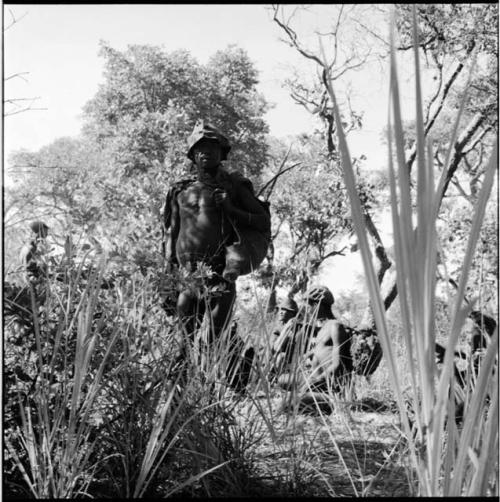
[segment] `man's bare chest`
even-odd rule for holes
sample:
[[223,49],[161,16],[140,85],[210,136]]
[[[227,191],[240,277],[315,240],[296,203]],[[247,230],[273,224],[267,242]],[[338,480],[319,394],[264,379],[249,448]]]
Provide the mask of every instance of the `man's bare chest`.
[[181,209],[192,211],[208,211],[216,209],[216,207],[213,195],[214,188],[199,182],[195,182],[180,193],[178,197],[178,202]]

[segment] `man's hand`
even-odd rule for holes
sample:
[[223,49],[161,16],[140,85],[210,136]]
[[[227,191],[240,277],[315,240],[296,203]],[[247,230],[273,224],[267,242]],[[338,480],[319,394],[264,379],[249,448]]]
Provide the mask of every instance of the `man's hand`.
[[215,203],[218,207],[222,206],[225,211],[230,212],[232,211],[233,207],[233,206],[230,200],[229,195],[225,190],[218,188],[214,190],[213,195]]

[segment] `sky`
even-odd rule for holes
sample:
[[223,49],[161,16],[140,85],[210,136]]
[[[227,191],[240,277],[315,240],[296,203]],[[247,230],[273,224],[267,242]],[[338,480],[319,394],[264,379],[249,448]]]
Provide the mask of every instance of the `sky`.
[[[36,150],[61,136],[74,136],[80,133],[82,107],[95,94],[102,79],[103,61],[98,55],[99,41],[104,40],[117,50],[124,50],[130,44],[148,44],[161,46],[168,52],[178,49],[186,49],[202,64],[217,51],[233,43],[245,49],[259,71],[259,90],[274,107],[265,115],[272,134],[279,137],[310,131],[315,123],[307,111],[292,101],[282,83],[292,70],[311,73],[311,67],[304,58],[281,41],[282,33],[264,5],[153,5],[139,5],[112,4],[104,5],[4,5],[4,21],[6,28],[12,22],[12,15],[19,20],[4,32],[4,58],[5,98],[39,98],[32,105],[41,109],[7,116],[4,122],[4,142],[6,158],[13,151],[21,149]],[[386,152],[380,145],[379,136],[387,114],[386,76],[378,66],[353,75],[353,103],[366,112],[363,130],[351,136],[352,154],[363,153],[379,167]],[[298,16],[296,26],[306,33],[331,21],[321,5],[308,15]]]

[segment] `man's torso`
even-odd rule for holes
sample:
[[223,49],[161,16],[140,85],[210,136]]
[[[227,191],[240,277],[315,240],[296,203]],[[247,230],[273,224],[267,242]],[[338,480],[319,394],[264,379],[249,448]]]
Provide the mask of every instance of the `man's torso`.
[[224,256],[224,244],[227,237],[227,231],[221,208],[217,207],[214,201],[213,194],[215,187],[195,180],[177,195],[177,201],[179,212],[180,223],[176,246],[176,253],[180,264],[185,265],[199,261],[210,264],[220,261]]

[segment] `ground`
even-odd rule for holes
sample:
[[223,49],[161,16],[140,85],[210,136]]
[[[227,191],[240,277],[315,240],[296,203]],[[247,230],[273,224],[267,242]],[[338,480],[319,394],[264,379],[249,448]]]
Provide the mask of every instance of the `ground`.
[[278,398],[270,405],[276,413],[274,424],[275,442],[269,435],[269,441],[260,443],[256,458],[262,460],[255,465],[263,480],[269,479],[267,487],[270,493],[280,493],[282,489],[290,494],[315,496],[409,496],[409,485],[405,468],[397,463],[395,450],[401,447],[398,414],[384,407],[381,411],[362,411],[359,406],[340,405],[331,413],[318,412],[313,406],[298,413],[283,408],[282,399]]

